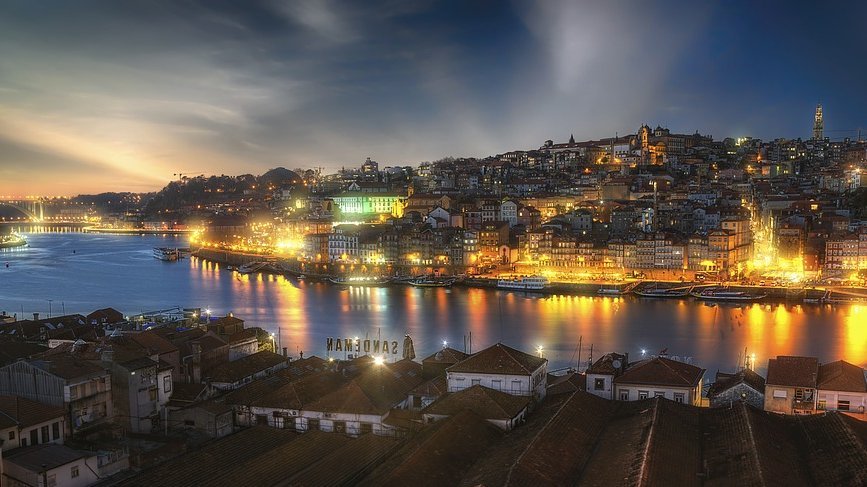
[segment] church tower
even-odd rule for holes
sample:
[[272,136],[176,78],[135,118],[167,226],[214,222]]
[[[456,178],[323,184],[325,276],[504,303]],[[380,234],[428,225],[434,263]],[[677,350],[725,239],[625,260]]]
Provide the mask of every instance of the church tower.
[[818,104],[816,108],[814,120],[813,133],[813,140],[824,140],[824,126],[822,108],[821,104]]

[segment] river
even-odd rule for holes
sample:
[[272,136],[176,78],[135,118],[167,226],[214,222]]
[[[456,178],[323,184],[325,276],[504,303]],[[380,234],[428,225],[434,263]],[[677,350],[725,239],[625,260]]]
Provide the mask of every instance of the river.
[[718,369],[732,371],[744,349],[756,356],[756,369],[765,371],[768,357],[785,354],[818,356],[822,363],[842,359],[861,365],[867,364],[867,307],[860,305],[753,304],[744,306],[708,305],[690,300],[669,300],[628,297],[539,296],[486,289],[460,288],[423,289],[401,286],[344,289],[330,284],[260,274],[243,276],[213,263],[194,258],[171,263],[152,258],[153,246],[188,246],[184,237],[100,235],[71,232],[31,232],[24,228],[30,247],[0,252],[0,309],[12,314],[85,313],[109,306],[129,314],[178,306],[209,308],[214,316],[232,312],[248,324],[279,333],[281,344],[294,356],[325,355],[327,337],[366,337],[401,341],[406,333],[412,336],[419,359],[436,351],[444,341],[461,350],[470,332],[474,351],[499,341],[534,354],[540,346],[552,369],[575,365],[579,356],[585,365],[592,350],[593,358],[610,351],[629,352],[630,360],[664,351],[707,369],[709,380]]

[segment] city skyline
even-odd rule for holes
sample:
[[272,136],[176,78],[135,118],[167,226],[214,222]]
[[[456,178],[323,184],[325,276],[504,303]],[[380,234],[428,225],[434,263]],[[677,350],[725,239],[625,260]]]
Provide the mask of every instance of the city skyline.
[[571,132],[579,140],[636,132],[641,123],[665,125],[677,132],[711,134],[717,139],[740,136],[810,138],[815,103],[823,103],[827,138],[857,137],[867,102],[859,90],[867,72],[856,60],[862,58],[867,43],[855,24],[863,7],[847,5],[847,16],[834,6],[812,7],[786,4],[786,8],[716,3],[685,9],[668,1],[643,10],[621,5],[530,4],[525,2],[456,4],[384,2],[368,10],[335,2],[260,2],[249,4],[96,4],[10,5],[1,6],[0,106],[6,115],[0,123],[0,173],[7,185],[3,193],[68,195],[116,190],[156,191],[178,173],[259,174],[272,167],[357,167],[367,155],[385,165],[411,165],[448,156],[482,157],[504,151],[538,147],[547,138],[565,142]]

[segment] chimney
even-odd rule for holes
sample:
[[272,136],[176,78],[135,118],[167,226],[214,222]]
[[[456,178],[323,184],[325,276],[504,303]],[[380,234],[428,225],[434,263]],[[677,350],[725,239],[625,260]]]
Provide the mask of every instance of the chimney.
[[288,347],[282,347],[282,355],[285,357],[289,356],[288,355]]
[[38,312],[34,312],[33,315],[33,319],[34,321],[39,320],[39,314]]
[[114,357],[112,348],[110,347],[105,347],[101,352],[100,357],[102,362],[110,363],[113,362]]
[[623,363],[621,367],[621,373],[625,372],[628,366],[629,362],[628,352],[624,353],[624,358]]

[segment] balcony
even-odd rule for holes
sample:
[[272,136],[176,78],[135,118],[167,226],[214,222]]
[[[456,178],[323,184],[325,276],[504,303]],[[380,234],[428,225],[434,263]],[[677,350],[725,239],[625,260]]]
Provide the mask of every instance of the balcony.
[[807,410],[811,411],[815,409],[815,403],[810,399],[802,399],[804,400],[792,399],[792,410]]

